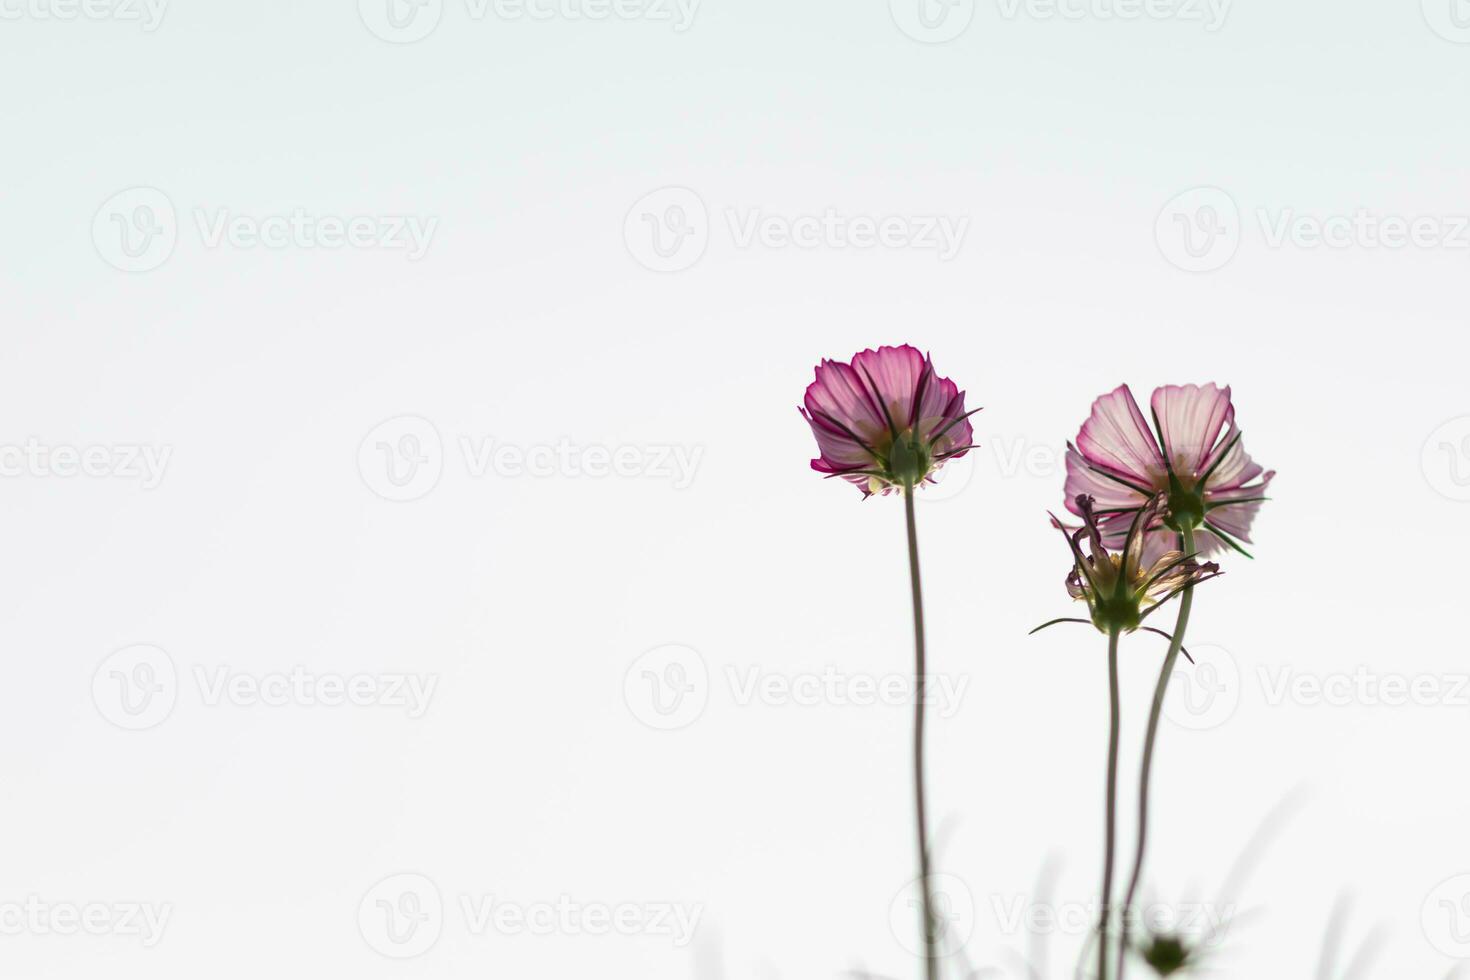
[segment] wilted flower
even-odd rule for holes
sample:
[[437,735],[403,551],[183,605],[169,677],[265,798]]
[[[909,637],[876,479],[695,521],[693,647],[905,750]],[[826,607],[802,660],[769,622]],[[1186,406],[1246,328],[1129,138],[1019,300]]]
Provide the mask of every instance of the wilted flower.
[[1266,472],[1245,453],[1235,421],[1230,388],[1207,385],[1162,386],[1153,392],[1151,406],[1155,437],[1126,384],[1097,399],[1074,444],[1068,446],[1066,492],[1069,509],[1077,512],[1072,502],[1086,495],[1097,501],[1104,537],[1113,548],[1121,545],[1131,519],[1155,494],[1164,494],[1167,506],[1147,527],[1146,554],[1151,558],[1176,545],[1177,532],[1187,527],[1195,531],[1196,552],[1204,556],[1228,546],[1244,552],[1239,542],[1250,543],[1249,529],[1275,471]]
[[[1063,532],[1073,556],[1073,567],[1066,579],[1067,589],[1072,598],[1087,601],[1093,624],[1103,633],[1134,631],[1151,612],[1185,588],[1220,574],[1217,564],[1200,562],[1175,550],[1164,553],[1145,567],[1143,559],[1145,529],[1158,519],[1165,500],[1161,494],[1150,498],[1134,512],[1120,553],[1111,553],[1105,544],[1093,498],[1081,494],[1074,502],[1074,510],[1082,516],[1084,526],[1071,531],[1052,515],[1052,524]],[[1086,553],[1082,546],[1085,538],[1088,545]]]
[[815,380],[806,390],[802,412],[817,439],[820,455],[810,463],[815,471],[845,479],[860,487],[866,496],[922,485],[949,459],[961,457],[971,448],[972,431],[964,405],[964,395],[952,381],[937,376],[931,360],[910,345],[865,350],[855,355],[851,364],[825,360],[815,369]]

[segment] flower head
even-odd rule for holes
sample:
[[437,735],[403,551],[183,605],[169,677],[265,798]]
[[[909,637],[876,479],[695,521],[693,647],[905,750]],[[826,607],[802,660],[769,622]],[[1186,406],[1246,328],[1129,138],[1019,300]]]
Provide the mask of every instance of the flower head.
[[1230,388],[1208,385],[1161,386],[1151,397],[1152,430],[1126,384],[1097,399],[1074,444],[1068,445],[1066,493],[1069,509],[1081,516],[1072,503],[1085,495],[1096,499],[1104,537],[1112,547],[1120,547],[1132,519],[1154,495],[1164,494],[1166,505],[1147,526],[1146,557],[1154,557],[1173,546],[1181,529],[1196,531],[1196,550],[1206,556],[1230,547],[1243,552],[1239,542],[1250,543],[1249,529],[1275,471],[1266,472],[1246,454],[1235,422]]
[[938,377],[929,358],[910,345],[864,350],[853,357],[851,364],[824,359],[815,369],[815,381],[807,388],[801,412],[816,437],[820,454],[810,465],[819,472],[848,480],[863,490],[865,496],[902,490],[931,482],[933,474],[949,459],[961,457],[971,448],[972,431],[964,405],[964,395],[951,380]]
[[1143,559],[1145,529],[1158,518],[1165,501],[1162,495],[1155,495],[1133,514],[1121,552],[1115,554],[1107,549],[1093,499],[1082,494],[1074,503],[1084,522],[1082,528],[1068,529],[1053,514],[1051,523],[1063,532],[1073,556],[1073,566],[1065,581],[1069,595],[1087,603],[1093,624],[1102,632],[1130,632],[1140,627],[1143,620],[1155,609],[1187,587],[1220,574],[1216,563],[1202,563],[1177,551],[1163,553],[1146,566]]
[[1142,958],[1155,974],[1161,977],[1165,977],[1191,970],[1198,962],[1198,954],[1181,936],[1167,933],[1160,933],[1150,936],[1147,943],[1139,951]]

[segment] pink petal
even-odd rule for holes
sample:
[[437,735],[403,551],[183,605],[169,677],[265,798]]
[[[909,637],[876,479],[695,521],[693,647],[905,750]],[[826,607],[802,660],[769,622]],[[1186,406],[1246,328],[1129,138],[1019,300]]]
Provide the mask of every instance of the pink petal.
[[1222,428],[1233,420],[1233,409],[1229,387],[1222,389],[1211,383],[1206,385],[1169,385],[1155,389],[1151,399],[1151,406],[1160,428],[1167,456],[1180,476],[1198,475],[1204,472],[1206,461],[1216,447]]
[[1156,442],[1128,386],[1124,384],[1113,391],[1100,397],[1093,403],[1091,415],[1082,427],[1076,442],[1077,448],[1089,464],[1116,474],[1140,486],[1155,489],[1164,489],[1168,486],[1165,467]]
[[1147,500],[1144,496],[1113,479],[1091,469],[1077,450],[1069,447],[1066,456],[1065,504],[1071,512],[1077,513],[1075,500],[1078,495],[1089,495],[1095,498],[1099,512],[1127,507],[1131,508],[1140,506]]
[[896,426],[900,429],[908,428],[912,421],[914,397],[921,377],[926,371],[925,357],[915,348],[908,345],[897,347],[881,347],[876,350],[865,350],[855,355],[851,364],[855,374],[870,384],[879,403],[879,414],[882,418],[882,408],[886,408]]
[[818,417],[808,416],[803,409],[802,414],[807,420],[817,441],[821,458],[812,461],[813,468],[826,473],[838,472],[858,466],[867,467],[873,460],[872,454],[849,436]]
[[[1206,468],[1213,467],[1205,484],[1206,492],[1217,493],[1242,487],[1262,475],[1262,467],[1252,461],[1244,449],[1243,440],[1235,438],[1236,430],[1232,424],[1226,440],[1234,440],[1232,444],[1223,443],[1208,462]],[[1217,463],[1215,458],[1224,455]]]
[[887,424],[874,402],[866,384],[850,365],[825,359],[816,369],[814,382],[807,388],[804,400],[807,411],[812,416],[825,415],[835,422],[850,429],[860,438],[870,440],[887,430]]

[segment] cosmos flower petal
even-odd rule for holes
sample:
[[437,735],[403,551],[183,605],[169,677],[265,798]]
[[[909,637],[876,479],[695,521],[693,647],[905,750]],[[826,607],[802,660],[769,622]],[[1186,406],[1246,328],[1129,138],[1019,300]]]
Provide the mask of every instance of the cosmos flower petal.
[[1275,475],[1275,470],[1261,474],[1259,480],[1248,485],[1234,487],[1227,489],[1211,489],[1206,492],[1207,499],[1212,503],[1228,502],[1234,500],[1248,500],[1263,496],[1268,492],[1270,483]]
[[1205,473],[1206,463],[1219,442],[1222,429],[1232,422],[1234,414],[1229,387],[1221,388],[1211,383],[1204,385],[1168,385],[1155,389],[1151,399],[1151,406],[1163,439],[1165,453],[1176,472],[1194,474]]
[[1231,504],[1214,508],[1208,515],[1209,523],[1219,527],[1222,531],[1243,542],[1251,543],[1250,530],[1254,519],[1261,505],[1259,500],[1247,503]]
[[1165,466],[1156,441],[1128,386],[1124,384],[1113,391],[1098,398],[1093,404],[1091,414],[1080,430],[1075,445],[1089,463],[1095,467],[1107,470],[1143,487],[1156,487],[1164,477]]
[[911,424],[915,396],[919,387],[920,378],[925,374],[926,362],[922,354],[912,346],[904,345],[896,347],[881,347],[875,350],[865,350],[854,356],[852,366],[855,372],[871,385],[881,410],[886,407],[895,424],[902,428]]
[[1206,490],[1215,492],[1233,489],[1249,483],[1262,474],[1262,467],[1254,462],[1245,451],[1242,439],[1237,438],[1232,426],[1232,431],[1228,436],[1230,442],[1221,446],[1208,462],[1205,469],[1209,474],[1206,483]]
[[1065,458],[1066,466],[1065,498],[1069,510],[1076,514],[1074,502],[1078,496],[1092,496],[1097,502],[1099,510],[1104,511],[1138,507],[1146,500],[1145,496],[1132,489],[1119,480],[1090,467],[1085,459],[1075,448],[1069,447]]
[[815,381],[807,388],[804,401],[807,411],[811,416],[823,415],[849,428],[865,440],[876,438],[888,428],[865,383],[850,365],[825,359],[815,370]]
[[820,419],[806,416],[817,442],[821,456],[813,461],[813,469],[829,473],[865,466],[871,462],[872,457],[868,449],[834,427],[827,424]]

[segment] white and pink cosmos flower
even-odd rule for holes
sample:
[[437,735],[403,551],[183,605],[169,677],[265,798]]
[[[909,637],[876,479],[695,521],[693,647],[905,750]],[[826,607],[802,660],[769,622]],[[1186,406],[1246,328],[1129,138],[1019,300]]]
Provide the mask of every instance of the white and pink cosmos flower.
[[973,434],[964,405],[965,395],[951,380],[937,376],[931,359],[909,344],[858,352],[850,364],[825,359],[815,368],[815,380],[807,389],[801,411],[817,440],[820,456],[810,462],[813,469],[830,477],[840,477],[858,486],[866,496],[888,493],[933,482],[933,475],[946,461],[963,456],[971,448]]
[[1155,389],[1150,400],[1152,428],[1126,384],[1098,398],[1067,455],[1066,503],[1080,517],[1075,501],[1080,497],[1093,497],[1108,546],[1118,548],[1125,542],[1133,516],[1156,495],[1164,495],[1165,509],[1149,526],[1144,558],[1147,563],[1178,546],[1179,532],[1185,526],[1195,531],[1195,554],[1208,555],[1230,548],[1247,554],[1241,543],[1249,544],[1251,526],[1275,471],[1266,472],[1246,454],[1236,423],[1230,388],[1211,385],[1169,385]]

